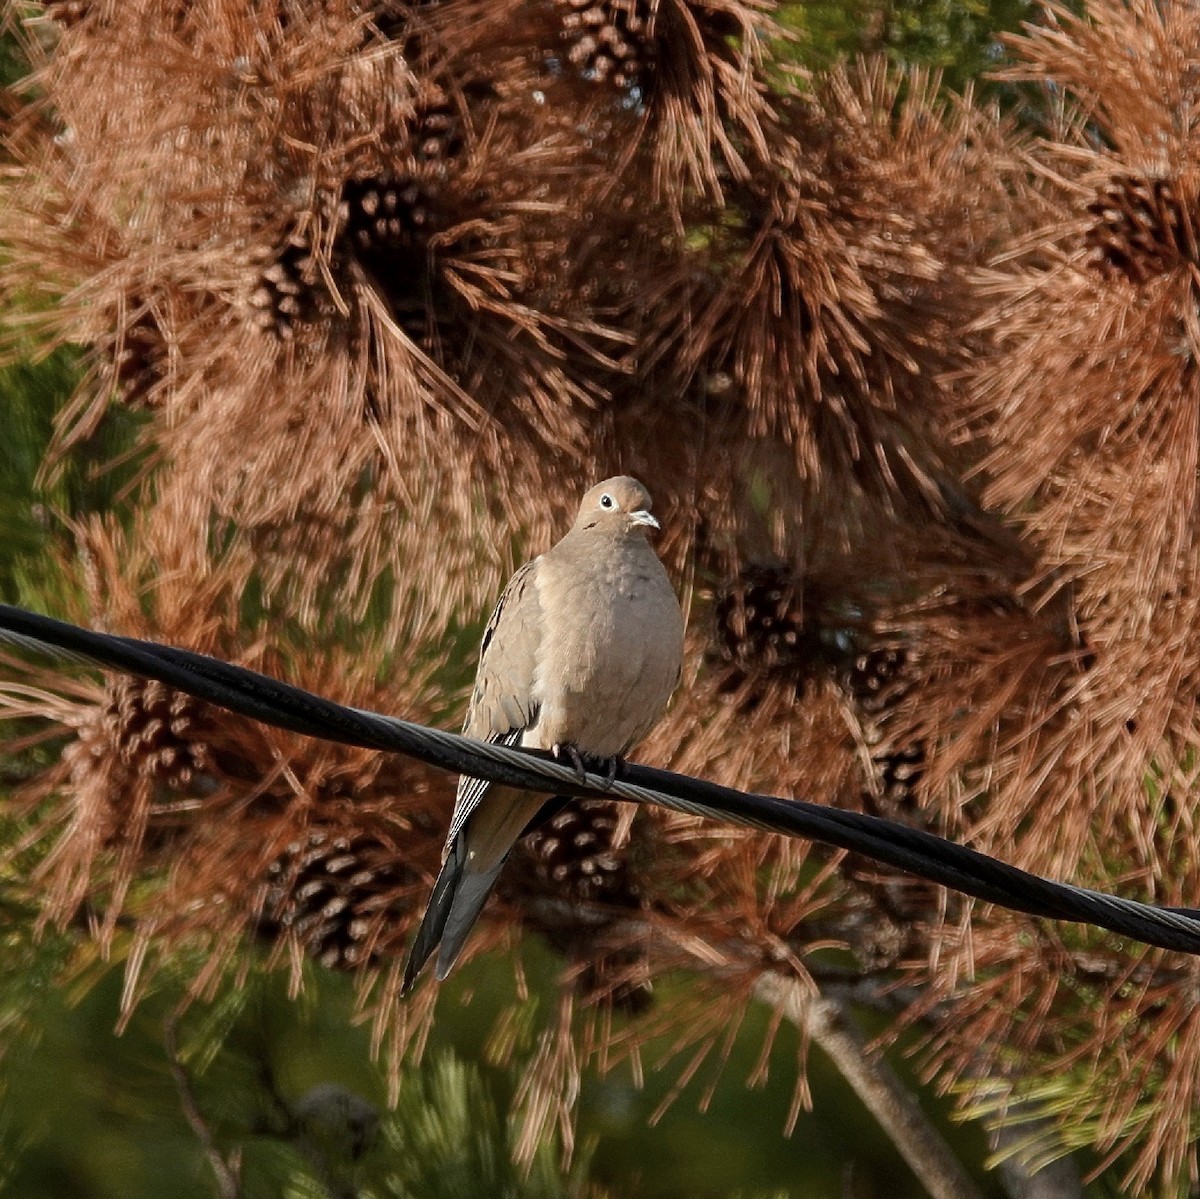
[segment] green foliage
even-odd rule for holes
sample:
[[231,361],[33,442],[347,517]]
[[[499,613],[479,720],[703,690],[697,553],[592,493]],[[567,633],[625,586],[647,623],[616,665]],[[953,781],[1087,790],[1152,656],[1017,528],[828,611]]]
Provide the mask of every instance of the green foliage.
[[[138,1006],[121,1037],[111,1034],[122,983],[120,969],[96,963],[92,949],[70,933],[39,938],[31,934],[31,912],[22,908],[3,940],[6,968],[0,976],[0,1163],[0,1193],[29,1198],[52,1195],[205,1197],[214,1193],[210,1161],[184,1111],[190,1103],[207,1129],[214,1151],[234,1167],[244,1197],[358,1195],[381,1199],[434,1198],[486,1194],[519,1199],[560,1199],[601,1193],[588,1182],[590,1158],[582,1153],[564,1170],[560,1144],[548,1138],[527,1166],[516,1161],[514,1128],[506,1118],[507,1090],[445,1049],[404,1075],[395,1109],[384,1112],[380,1071],[371,1067],[367,1033],[352,1018],[353,999],[347,980],[313,971],[302,1002],[291,1000],[279,975],[257,968],[243,987],[223,987],[215,1002],[174,1017],[182,990],[167,982]],[[90,982],[75,989],[63,985],[68,974]]]
[[17,40],[11,31],[0,32],[0,87],[10,87],[27,73],[28,67]]
[[[992,1166],[1017,1157],[1030,1168],[1040,1169],[1072,1153],[1083,1163],[1097,1158],[1097,1146],[1107,1144],[1101,1101],[1086,1109],[1089,1098],[1117,1094],[1123,1086],[1124,1063],[1114,1061],[1097,1070],[1089,1066],[1014,1084],[1000,1079],[973,1083],[970,1100],[963,1112],[972,1120],[1003,1125],[1012,1134],[1003,1151],[992,1156]],[[1129,1193],[1118,1181],[1132,1163],[1128,1153],[1098,1178],[1089,1193],[1114,1199]],[[1125,1118],[1130,1131],[1149,1126],[1161,1101],[1151,1079],[1143,1100],[1131,1106]],[[1175,1189],[1165,1188],[1158,1193],[1165,1199],[1181,1199],[1194,1193],[1186,1179],[1179,1179]],[[1186,1114],[1193,1139],[1200,1134],[1200,1116],[1194,1111]]]
[[0,369],[0,409],[3,413],[4,435],[0,440],[0,529],[0,597],[7,601],[60,611],[63,581],[59,567],[72,544],[67,523],[88,514],[119,510],[122,494],[140,465],[132,451],[141,420],[126,409],[116,409],[104,417],[95,433],[56,468],[46,468],[47,453],[54,436],[56,417],[79,381],[80,367],[76,352],[63,347],[38,362],[22,361]]
[[[494,954],[473,961],[445,987],[424,1065],[404,1068],[395,1109],[388,1109],[386,1072],[372,1060],[369,1030],[356,1017],[351,980],[308,965],[300,998],[290,996],[286,978],[251,954],[244,985],[222,984],[211,1004],[194,1005],[176,1025],[176,1058],[186,1075],[191,1097],[223,1158],[240,1161],[243,1198],[400,1199],[484,1194],[526,1199],[615,1195],[663,1199],[686,1193],[701,1199],[832,1194],[851,1167],[861,1193],[916,1199],[923,1191],[828,1062],[815,1053],[809,1071],[816,1107],[788,1138],[782,1132],[791,1095],[796,1035],[785,1028],[776,1047],[779,1064],[762,1087],[746,1091],[769,1017],[763,1009],[751,1011],[704,1113],[696,1106],[713,1078],[703,1070],[655,1125],[648,1123],[679,1075],[670,1036],[655,1038],[645,1048],[646,1081],[639,1087],[625,1068],[585,1073],[577,1107],[579,1146],[566,1167],[557,1137],[541,1141],[528,1168],[515,1160],[511,1101],[537,1047],[538,1021],[554,1018],[557,989],[555,958],[532,945],[525,950],[530,995],[518,1001],[506,958]],[[198,962],[180,956],[116,1034],[128,940],[119,934],[108,962],[77,930],[35,937],[32,909],[18,903],[0,910],[6,928],[0,982],[0,1196],[40,1199],[69,1195],[101,1199],[209,1199],[216,1194],[211,1166],[184,1112],[163,1035]],[[488,1060],[489,1031],[514,1002],[522,1031],[509,1061]],[[658,989],[659,1003],[671,1003],[689,984],[680,976]],[[958,1133],[965,1155],[979,1158],[980,1145]]]
[[1035,6],[1028,0],[867,0],[812,0],[784,6],[785,21],[802,36],[799,57],[810,67],[819,68],[860,53],[883,52],[896,63],[941,69],[947,86],[961,92],[969,83],[982,81],[985,72],[997,65],[1004,52],[997,35],[1018,30],[1022,22],[1031,18]]
[[438,1059],[431,1068],[406,1076],[396,1111],[386,1122],[382,1135],[391,1153],[392,1167],[387,1176],[385,1194],[396,1199],[470,1199],[481,1192],[510,1199],[558,1199],[600,1192],[587,1184],[588,1155],[579,1155],[566,1176],[559,1166],[560,1148],[551,1141],[542,1141],[528,1170],[516,1163],[513,1125],[505,1122],[494,1095],[476,1068],[447,1055]]

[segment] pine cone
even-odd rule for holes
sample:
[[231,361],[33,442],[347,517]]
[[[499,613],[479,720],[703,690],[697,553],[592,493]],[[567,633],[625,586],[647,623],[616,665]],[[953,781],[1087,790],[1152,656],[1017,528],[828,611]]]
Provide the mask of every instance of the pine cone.
[[[416,105],[411,125],[413,157],[420,163],[445,164],[461,156],[466,147],[466,128],[460,106],[444,95],[426,99]],[[498,99],[499,94],[493,84],[484,77],[457,81],[456,87],[462,101],[472,107],[485,105]]]
[[861,711],[876,715],[885,708],[898,689],[903,687],[903,673],[907,663],[907,654],[901,646],[882,646],[857,654],[845,674],[844,687]]
[[[597,904],[616,910],[615,919],[623,912],[643,910],[642,894],[625,851],[613,845],[619,822],[617,804],[604,800],[575,799],[520,843],[520,887],[573,904]],[[643,1011],[650,1003],[649,971],[643,954],[635,947],[597,953],[596,944],[606,925],[603,912],[594,912],[586,919],[543,922],[541,928],[551,946],[567,957],[586,964],[577,984],[587,994],[602,996],[629,1013]]]
[[293,340],[297,322],[313,320],[320,310],[317,277],[312,250],[306,239],[298,235],[292,235],[259,274],[258,285],[250,297],[251,305],[257,310],[259,326],[272,330],[281,340]]
[[925,771],[926,754],[922,743],[918,742],[897,750],[873,756],[884,803],[889,808],[895,810],[912,809],[915,805],[915,795]]
[[165,377],[168,352],[165,340],[157,322],[149,311],[144,311],[125,330],[119,341],[114,339],[107,348],[113,363],[114,380],[124,402],[133,407],[151,408],[155,404],[152,395],[154,387]]
[[866,741],[873,746],[871,757],[875,769],[878,791],[885,813],[915,807],[915,793],[924,772],[925,748],[921,742],[899,747],[886,747],[884,728],[888,711],[906,698],[912,685],[906,675],[910,660],[908,652],[901,646],[879,646],[856,655],[843,677],[843,686],[858,710]]
[[342,225],[342,235],[357,252],[410,249],[437,229],[436,211],[431,194],[421,182],[409,175],[389,176],[349,180],[344,186],[339,209]]
[[158,682],[123,677],[111,684],[101,723],[106,739],[129,769],[170,789],[183,791],[198,776],[212,771],[212,757],[204,726],[204,704],[185,694],[171,689]]
[[655,47],[652,37],[653,5],[647,0],[556,0],[560,12],[562,36],[567,45],[567,58],[585,80],[599,84],[610,83],[619,90],[644,89],[655,66]]
[[801,669],[804,665],[808,647],[802,607],[795,576],[782,567],[750,566],[741,572],[734,584],[728,588],[717,604],[716,615],[719,640],[727,659],[748,669],[762,671]]
[[1086,210],[1096,219],[1086,232],[1085,243],[1091,254],[1092,264],[1107,277],[1122,275],[1138,285],[1165,272],[1182,261],[1198,262],[1196,230],[1191,205],[1182,202],[1176,181],[1131,174],[1117,175],[1103,186]]
[[624,854],[612,844],[619,824],[616,804],[605,800],[583,799],[573,801],[525,839],[522,849],[531,860],[532,878],[548,892],[572,902],[595,902],[637,907],[639,892],[629,873]]
[[779,565],[752,564],[741,571],[716,602],[715,615],[720,656],[732,666],[722,684],[725,690],[736,690],[748,676],[790,682],[799,696],[812,681],[829,675],[832,667],[852,651],[858,637],[842,603],[834,603],[819,584]]
[[[911,658],[904,646],[879,645],[857,654],[841,673],[841,686],[857,710],[864,739],[869,747],[875,787],[863,793],[867,810],[891,819],[901,816],[921,822],[915,793],[925,769],[925,745],[919,740],[898,747],[889,741],[887,730],[888,714],[910,694],[913,685],[909,672]],[[934,887],[881,869],[877,864],[852,853],[844,864],[845,877],[858,883],[871,906],[872,917],[865,934],[854,948],[866,969],[892,968],[899,959],[921,951],[916,929],[936,908]]]
[[293,844],[268,869],[268,889],[259,931],[272,936],[285,929],[293,930],[309,954],[329,969],[351,969],[377,961],[376,941],[370,936],[401,890],[411,886],[416,879],[409,868],[397,860],[394,850],[368,834],[317,830]]
[[462,118],[456,107],[445,99],[417,106],[412,124],[413,154],[417,161],[429,163],[445,163],[461,154],[465,145]]
[[124,853],[155,854],[172,848],[182,827],[176,807],[182,794],[189,802],[206,793],[213,781],[213,756],[207,737],[207,705],[157,682],[123,678],[109,682],[104,702],[93,707],[62,754],[77,804],[89,814],[89,832],[108,848]]

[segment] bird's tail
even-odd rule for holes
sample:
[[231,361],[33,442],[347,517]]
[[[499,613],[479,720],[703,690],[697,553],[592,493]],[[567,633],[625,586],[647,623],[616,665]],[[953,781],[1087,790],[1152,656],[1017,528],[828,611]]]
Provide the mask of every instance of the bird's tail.
[[[525,803],[494,804],[471,817],[473,822],[497,812],[503,813],[496,830],[485,828],[485,838],[494,849],[491,854],[467,853],[468,826],[459,831],[443,864],[406,961],[401,994],[409,992],[429,958],[440,945],[436,973],[439,982],[448,975],[459,955],[507,858],[512,843],[552,816],[568,802],[565,797],[557,796],[540,803],[531,818],[527,816],[531,796],[519,796]],[[467,865],[472,858],[476,865],[472,868]],[[504,847],[496,853],[495,846]]]
[[485,871],[475,872],[466,869],[467,855],[464,838],[460,835],[444,862],[409,953],[404,972],[401,993],[408,993],[428,959],[441,944],[436,973],[439,981],[445,978],[456,961],[504,863],[503,858]]
[[460,876],[444,925],[436,969],[436,976],[439,981],[444,980],[454,965],[489,895],[503,865],[503,860],[488,870],[479,874],[465,869]]

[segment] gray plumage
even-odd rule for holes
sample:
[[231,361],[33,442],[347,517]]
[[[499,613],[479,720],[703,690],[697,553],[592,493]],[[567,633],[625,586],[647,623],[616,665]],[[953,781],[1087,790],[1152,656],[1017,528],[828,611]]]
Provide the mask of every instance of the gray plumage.
[[[609,759],[623,756],[649,732],[677,684],[682,662],[683,616],[663,565],[645,535],[659,526],[649,512],[650,496],[637,480],[622,476],[602,481],[585,494],[573,528],[553,548],[516,571],[498,602],[484,633],[477,675],[463,731],[472,738]],[[406,964],[403,988],[407,991],[439,943],[437,977],[443,979],[452,967],[512,847],[547,800],[545,796],[464,776],[460,781],[441,871]]]

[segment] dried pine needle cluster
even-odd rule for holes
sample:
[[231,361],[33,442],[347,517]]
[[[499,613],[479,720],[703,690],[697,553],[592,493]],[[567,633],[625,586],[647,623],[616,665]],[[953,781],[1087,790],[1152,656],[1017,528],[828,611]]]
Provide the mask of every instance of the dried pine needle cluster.
[[[1010,79],[1054,90],[1053,129],[1038,142],[971,97],[944,99],[935,79],[865,61],[812,78],[787,69],[787,39],[769,0],[320,0],[131,0],[28,4],[22,27],[35,71],[10,104],[4,205],[5,289],[31,313],[15,332],[85,346],[89,370],[58,428],[57,458],[86,445],[113,405],[139,410],[147,462],[128,544],[109,526],[79,530],[89,601],[76,618],[225,655],[359,705],[452,722],[473,628],[510,568],[563,530],[585,480],[624,470],[648,481],[665,521],[664,554],[685,586],[690,618],[684,685],[643,755],[720,781],[874,811],[963,838],[1030,869],[1183,905],[1200,905],[1193,806],[1200,668],[1200,545],[1197,541],[1200,149],[1193,131],[1200,18],[1188,5],[1095,0],[1083,18],[1049,4],[1041,24],[1011,45]],[[1070,1113],[1142,1183],[1195,1170],[1186,1121],[1200,1073],[1192,964],[986,910],[794,843],[589,802],[570,806],[516,854],[476,948],[520,921],[565,956],[573,989],[539,1059],[545,1078],[638,1046],[638,1033],[575,1009],[597,1001],[683,1028],[682,1012],[646,1013],[655,974],[678,965],[719,980],[722,998],[690,1025],[699,1046],[718,1044],[764,971],[820,984],[826,948],[843,946],[860,977],[914,983],[925,997],[908,1015],[928,1033],[943,1078],[1089,1077]],[[436,864],[452,783],[415,766],[250,727],[155,685],[110,679],[102,688],[33,669],[2,700],[10,717],[42,716],[70,734],[59,765],[25,790],[40,822],[47,915],[132,930],[139,965],[197,936],[213,947],[203,991],[249,935],[373,980],[380,1027],[402,1047],[431,1008],[394,1004],[395,966]],[[1081,1100],[1113,1051],[1129,1065],[1114,1103]]]

